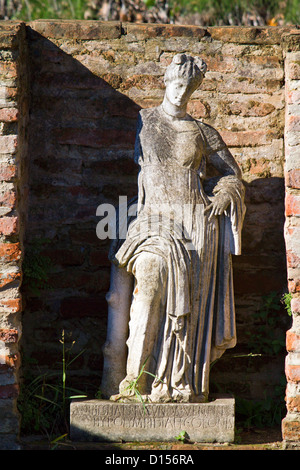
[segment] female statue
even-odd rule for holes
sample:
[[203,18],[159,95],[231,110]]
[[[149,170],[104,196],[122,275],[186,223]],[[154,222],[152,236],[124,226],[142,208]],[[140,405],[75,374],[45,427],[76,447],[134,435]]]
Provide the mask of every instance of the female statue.
[[[125,240],[117,240],[112,245],[110,256],[113,263],[111,291],[108,295],[109,309],[109,324],[107,342],[104,348],[105,359],[102,388],[106,396],[117,393],[112,386],[114,373],[119,386],[119,393],[113,399],[131,395],[129,384],[139,376],[139,392],[151,402],[181,401],[186,402],[203,402],[208,400],[210,365],[228,349],[235,346],[236,340],[231,254],[240,254],[241,244],[240,236],[245,212],[243,187],[240,169],[217,131],[186,113],[189,98],[202,82],[207,66],[201,59],[177,53],[167,69],[164,77],[166,88],[164,99],[159,107],[140,110],[135,148],[135,160],[139,167],[137,216],[130,221]],[[220,177],[212,178],[205,184],[205,171],[207,161],[219,171]],[[144,368],[147,373],[139,374]],[[128,351],[124,349],[126,340]]]

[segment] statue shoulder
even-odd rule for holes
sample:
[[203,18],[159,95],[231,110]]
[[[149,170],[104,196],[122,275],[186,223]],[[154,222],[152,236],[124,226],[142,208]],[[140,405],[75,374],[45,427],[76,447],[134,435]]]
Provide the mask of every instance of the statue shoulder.
[[156,116],[158,113],[158,107],[153,107],[155,108],[145,108],[140,110],[139,113],[140,118],[144,121],[145,120],[152,118],[152,116]]
[[227,147],[223,139],[220,134],[215,128],[208,124],[200,120],[196,120],[199,127],[199,128],[204,136],[207,146],[207,152],[210,153],[219,151]]

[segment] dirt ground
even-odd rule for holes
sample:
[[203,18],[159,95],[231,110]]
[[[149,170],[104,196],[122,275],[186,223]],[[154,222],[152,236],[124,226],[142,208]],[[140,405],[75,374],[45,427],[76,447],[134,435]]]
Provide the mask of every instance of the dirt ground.
[[97,443],[73,442],[65,438],[53,443],[39,437],[26,437],[21,440],[21,446],[22,450],[85,450],[119,451],[134,451],[138,450],[157,451],[164,450],[184,452],[194,450],[300,450],[300,446],[287,444],[283,441],[280,428],[268,428],[264,429],[251,429],[238,431],[234,443],[217,444],[203,443],[162,442],[116,443]]

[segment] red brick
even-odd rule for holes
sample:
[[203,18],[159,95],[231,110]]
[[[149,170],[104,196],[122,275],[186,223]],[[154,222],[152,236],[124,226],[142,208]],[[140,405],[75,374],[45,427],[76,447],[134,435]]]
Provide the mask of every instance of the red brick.
[[289,131],[298,132],[300,131],[300,116],[295,116],[291,115],[287,117],[286,122],[286,131],[289,132]]
[[295,63],[291,62],[293,63],[289,63],[287,73],[288,78],[290,79],[294,79],[299,80],[300,78],[300,65],[299,63]]
[[2,207],[6,207],[11,209],[15,207],[16,201],[16,194],[14,190],[6,190],[8,191],[1,192],[0,195],[0,206]]
[[288,193],[286,193],[285,202],[285,212],[286,216],[299,216],[300,214],[300,195],[296,194]]
[[15,135],[3,135],[5,136],[0,136],[0,153],[15,153],[17,148],[18,140],[17,136]]
[[288,411],[293,412],[300,412],[300,394],[299,396],[293,397],[286,396],[286,403]]
[[138,39],[156,38],[159,37],[167,38],[172,37],[194,37],[200,39],[206,35],[206,29],[198,26],[188,26],[169,24],[148,24],[128,23],[124,24],[127,34],[133,35]]
[[248,117],[252,116],[257,117],[262,117],[267,115],[274,111],[275,107],[269,103],[259,102],[252,100],[244,100],[246,101],[238,102],[231,101],[227,102],[218,102],[222,113],[229,115],[236,115]]
[[300,313],[300,298],[298,297],[294,297],[293,299],[292,297],[291,304],[291,309],[293,313]]
[[298,334],[294,331],[292,330],[288,330],[286,334],[286,343],[287,351],[290,352],[300,352],[300,334]]
[[210,113],[210,110],[209,105],[197,100],[193,100],[188,103],[187,111],[190,114],[195,118],[197,119],[202,118],[209,117]]
[[282,433],[283,439],[287,441],[298,442],[300,439],[300,421],[296,419],[291,419],[286,417],[282,422]]
[[15,281],[20,281],[21,277],[21,274],[19,273],[6,273],[4,274],[0,274],[0,288],[1,288]]
[[0,74],[2,77],[3,78],[17,78],[17,66],[16,62],[0,62]]
[[299,279],[293,280],[288,280],[288,288],[289,292],[293,293],[297,293],[300,292],[300,281]]
[[286,100],[287,104],[299,104],[300,102],[300,90],[288,90],[286,94]]
[[263,145],[271,142],[273,138],[278,138],[278,131],[265,130],[261,130],[239,131],[240,132],[226,130],[222,130],[220,133],[226,144],[231,147],[241,147],[248,146]]
[[286,364],[285,369],[285,373],[288,381],[296,383],[300,383],[300,365],[294,365]]
[[0,341],[2,341],[6,343],[16,343],[18,339],[18,331],[14,329],[0,329]]
[[5,261],[9,262],[12,261],[16,261],[20,260],[21,256],[21,252],[20,243],[4,243],[0,244],[0,258],[2,262]]
[[134,87],[138,89],[150,89],[148,90],[157,89],[164,89],[165,87],[164,82],[162,77],[158,77],[150,75],[145,75],[140,74],[142,75],[133,75],[127,78],[122,84],[120,88],[122,92],[130,89]]
[[8,310],[12,313],[17,313],[22,311],[22,300],[19,298],[15,299],[5,300],[1,300],[0,298],[0,308],[2,308],[6,310]]
[[18,119],[18,109],[14,108],[4,108],[0,109],[0,121],[3,122],[16,122]]
[[5,356],[5,363],[7,367],[11,369],[11,368],[15,369],[19,367],[20,365],[20,354],[13,354]]
[[286,173],[285,176],[286,185],[289,187],[296,189],[300,189],[300,169],[295,169]]
[[248,26],[236,27],[237,26],[229,27],[231,26],[225,27],[214,26],[212,27],[208,27],[207,29],[213,39],[225,42],[243,44],[280,44],[282,35],[286,32],[290,31],[292,27],[252,27]]
[[88,20],[90,21],[58,20],[44,20],[40,19],[29,23],[30,27],[44,37],[57,39],[61,38],[79,40],[86,40],[117,39],[121,36],[121,23],[117,21],[113,21],[105,22]]
[[0,218],[0,233],[4,235],[12,235],[17,233],[18,229],[18,218],[16,217],[9,217],[5,216],[5,217]]
[[0,180],[5,181],[9,181],[15,177],[16,177],[17,173],[17,167],[16,165],[12,165],[0,164]]
[[300,257],[296,254],[294,253],[290,250],[289,249],[286,253],[287,259],[287,264],[288,268],[298,268],[300,265]]

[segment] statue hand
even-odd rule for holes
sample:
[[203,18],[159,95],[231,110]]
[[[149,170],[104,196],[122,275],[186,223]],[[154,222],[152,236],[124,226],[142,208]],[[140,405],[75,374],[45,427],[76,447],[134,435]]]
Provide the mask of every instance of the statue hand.
[[205,208],[204,212],[206,212],[210,210],[210,213],[208,218],[209,220],[214,216],[216,216],[220,215],[225,211],[228,206],[230,202],[230,198],[225,194],[219,193],[213,199],[210,205]]

